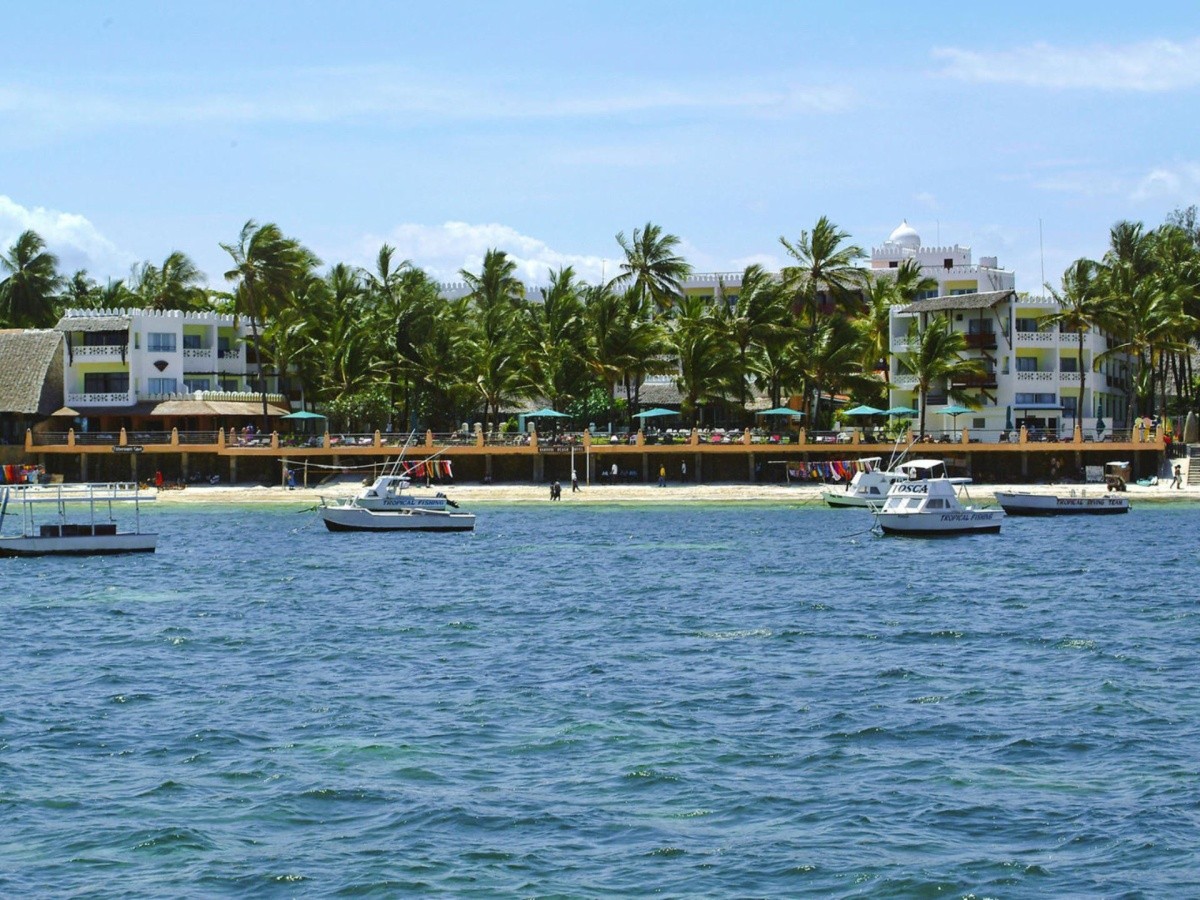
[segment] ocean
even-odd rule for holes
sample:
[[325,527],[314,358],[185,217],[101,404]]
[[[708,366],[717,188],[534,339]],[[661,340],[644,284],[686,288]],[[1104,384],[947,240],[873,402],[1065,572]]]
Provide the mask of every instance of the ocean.
[[1137,506],[1129,515],[1088,519],[1007,519],[1001,534],[934,540],[874,537],[869,513],[782,505],[481,505],[475,534],[331,534],[297,507],[162,506],[143,515],[162,535],[155,556],[0,561],[0,893],[6,896],[391,896],[416,893],[458,897],[851,897],[1178,896],[1200,894],[1200,714],[1197,505]]

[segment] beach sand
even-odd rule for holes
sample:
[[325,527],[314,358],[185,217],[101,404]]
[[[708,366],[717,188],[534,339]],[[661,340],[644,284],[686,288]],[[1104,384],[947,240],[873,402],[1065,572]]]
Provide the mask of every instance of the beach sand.
[[[711,503],[732,502],[823,505],[821,493],[826,490],[840,490],[838,485],[804,484],[747,484],[741,483],[683,484],[675,483],[662,488],[652,484],[605,485],[581,486],[580,492],[572,493],[569,482],[562,485],[562,503],[619,503],[642,504]],[[360,487],[354,483],[342,483],[337,485],[289,490],[281,487],[209,485],[189,486],[181,490],[162,490],[156,497],[163,503],[261,504],[269,503],[316,504],[322,496],[333,499],[352,496]],[[413,488],[414,495],[420,496],[442,491],[465,508],[490,504],[549,503],[549,485],[515,484],[480,485],[476,483]],[[995,491],[1027,491],[1042,494],[1068,494],[1073,490],[1093,497],[1105,493],[1105,486],[1096,484],[986,485],[967,486],[967,493],[976,503],[993,502]],[[1169,480],[1162,480],[1156,487],[1128,486],[1130,503],[1200,501],[1200,488],[1169,489]]]

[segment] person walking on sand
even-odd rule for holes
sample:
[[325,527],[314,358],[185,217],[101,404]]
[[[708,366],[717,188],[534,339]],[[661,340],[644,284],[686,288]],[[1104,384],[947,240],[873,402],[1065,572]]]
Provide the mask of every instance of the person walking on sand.
[[686,460],[682,460],[680,467],[680,477],[681,483],[686,483],[687,479],[687,467]]
[[658,478],[658,487],[666,487],[666,472],[665,465],[660,465],[660,468]]
[[1182,489],[1182,474],[1180,465],[1176,465],[1174,468],[1174,477],[1170,487],[1176,489]]
[[580,491],[578,475],[576,470],[572,469],[571,475],[572,483],[572,493]]
[[164,479],[161,470],[156,470],[154,481],[156,490],[160,491],[163,489]]

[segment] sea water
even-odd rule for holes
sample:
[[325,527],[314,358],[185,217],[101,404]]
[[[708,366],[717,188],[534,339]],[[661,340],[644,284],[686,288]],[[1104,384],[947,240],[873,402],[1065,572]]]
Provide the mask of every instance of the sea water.
[[475,534],[330,534],[297,508],[159,507],[144,516],[162,534],[155,556],[0,561],[0,893],[6,896],[394,895],[417,892],[456,896],[1180,896],[1200,893],[1200,710],[1197,507],[1139,507],[1125,517],[1006,520],[1001,534],[936,540],[873,537],[869,513],[767,505],[575,506],[481,506]]

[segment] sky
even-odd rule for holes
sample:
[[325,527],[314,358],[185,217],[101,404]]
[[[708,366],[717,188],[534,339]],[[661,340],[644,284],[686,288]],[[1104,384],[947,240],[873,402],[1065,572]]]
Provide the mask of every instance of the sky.
[[102,282],[182,249],[219,288],[230,257],[219,245],[234,242],[245,221],[275,222],[325,261],[370,266],[383,242],[442,282],[456,281],[493,247],[510,253],[529,285],[545,284],[549,270],[570,265],[590,283],[612,276],[621,254],[616,237],[652,222],[680,238],[682,252],[697,272],[731,272],[756,262],[775,270],[789,259],[782,245],[826,215],[869,253],[905,218],[929,245],[963,244],[1015,271],[1018,289],[1038,293],[1079,256],[1102,257],[1111,225],[1124,218],[1159,225],[1171,211],[1200,201],[1200,3],[830,3],[517,0],[510,2],[108,2],[18,4],[6,9],[0,69],[0,244],[5,250],[25,228],[41,233],[68,273],[83,268]]

